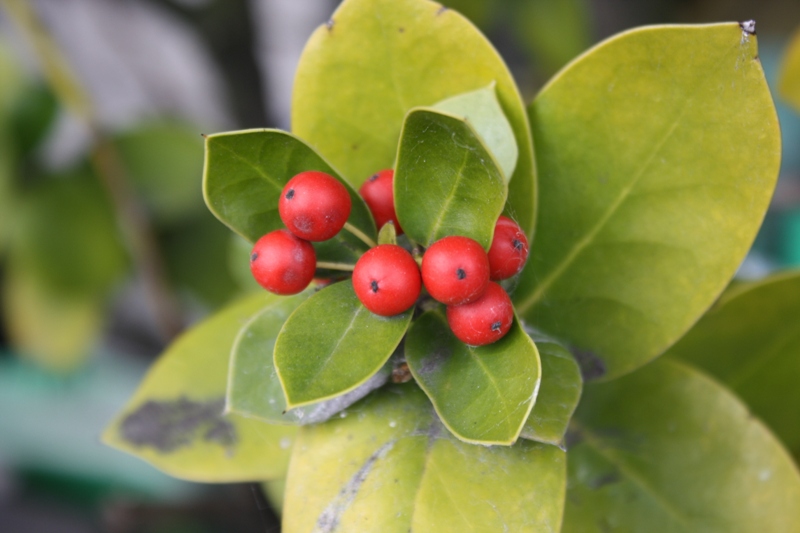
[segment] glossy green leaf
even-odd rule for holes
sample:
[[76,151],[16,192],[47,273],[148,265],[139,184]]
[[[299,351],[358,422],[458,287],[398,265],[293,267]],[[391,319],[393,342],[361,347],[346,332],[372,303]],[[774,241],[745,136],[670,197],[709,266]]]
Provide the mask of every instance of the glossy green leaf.
[[282,387],[275,368],[273,354],[277,336],[289,315],[312,294],[312,289],[300,294],[279,299],[256,315],[242,328],[233,346],[227,393],[227,411],[277,424],[309,424],[322,422],[344,409],[387,381],[391,370],[388,366],[384,366],[361,386],[347,393],[327,401],[288,410]]
[[460,235],[472,238],[488,250],[493,236],[494,226],[504,207],[508,191],[502,173],[494,159],[467,121],[429,109],[416,109],[409,113],[402,131],[394,180],[394,199],[399,222],[408,238],[427,246],[447,235]]
[[800,111],[800,30],[797,30],[786,49],[782,62],[778,84],[778,90],[782,98]]
[[402,339],[411,321],[413,308],[393,317],[383,317],[373,314],[362,305],[355,294],[350,279],[326,287],[301,304],[285,323],[277,338],[274,350],[274,363],[285,394],[287,407],[292,408],[319,402],[350,392],[363,384],[382,368]]
[[536,195],[535,170],[528,119],[514,81],[503,61],[485,37],[460,14],[427,0],[345,0],[328,22],[316,30],[307,44],[298,66],[292,104],[292,122],[294,131],[328,158],[356,187],[380,169],[393,167],[402,125],[409,110],[419,106],[430,106],[447,98],[486,87],[495,81],[498,99],[513,129],[519,150],[519,160],[510,184],[509,211],[528,233],[532,232],[535,220]]
[[42,280],[34,271],[19,261],[12,252],[4,272],[2,296],[4,323],[10,344],[19,355],[33,361],[39,366],[52,372],[65,373],[77,370],[91,356],[104,324],[105,298],[101,295],[60,291]]
[[509,331],[501,340],[489,345],[478,347],[469,346],[457,339],[448,326],[443,310],[427,311],[415,320],[405,341],[406,360],[415,379],[429,397],[446,427],[457,437],[466,442],[488,445],[495,444],[510,445],[516,441],[535,401],[540,382],[541,368],[536,346],[516,320]]
[[767,429],[750,415],[744,405],[726,389],[684,364],[661,359],[635,373],[612,382],[587,386],[579,408],[568,454],[569,480],[563,532],[568,533],[604,533],[608,531],[666,533],[736,533],[800,531],[800,475],[789,456]]
[[663,352],[697,320],[729,282],[754,239],[772,194],[780,163],[780,139],[777,118],[757,55],[756,38],[734,23],[697,26],[663,26],[631,30],[605,41],[576,60],[551,81],[531,104],[530,113],[539,159],[541,206],[539,230],[514,298],[518,311],[532,326],[565,341],[596,371],[585,374],[589,378],[612,379],[632,370]]
[[123,410],[105,431],[102,438],[106,444],[137,456],[175,477],[206,482],[226,482],[280,478],[285,475],[295,428],[268,424],[232,414],[223,415],[227,382],[227,372],[231,348],[239,331],[249,318],[263,308],[274,304],[283,297],[263,292],[238,301],[197,325],[177,339],[152,367],[138,389]]
[[709,373],[733,390],[755,414],[770,426],[796,456],[800,458],[800,424],[797,417],[800,412],[800,388],[797,383],[800,376],[800,273],[792,272],[729,291],[717,303],[682,339],[667,352],[668,356],[681,359]]
[[161,223],[173,223],[204,211],[202,195],[198,182],[202,175],[203,155],[203,143],[198,131],[192,127],[178,122],[161,121],[144,124],[115,136],[114,140],[128,176],[156,220]]
[[536,342],[542,367],[541,385],[533,408],[520,433],[520,437],[550,444],[561,446],[570,420],[579,402],[583,385],[579,367],[571,354],[564,347],[552,342]]
[[519,152],[513,130],[500,105],[495,88],[495,83],[491,83],[488,87],[448,98],[436,104],[433,108],[463,119],[470,124],[487,149],[494,157],[506,180],[510,180],[517,163]]
[[[298,173],[311,170],[323,171],[339,179],[347,188],[351,198],[352,206],[349,222],[374,240],[377,235],[374,222],[368,208],[356,191],[329,164],[304,142],[288,133],[277,130],[248,130],[206,136],[206,158],[203,187],[207,205],[219,220],[252,243],[268,232],[285,227],[279,216],[278,205],[280,194],[287,182]],[[327,242],[314,243],[318,260],[354,263],[368,245],[343,229],[337,236]]]
[[315,532],[404,533],[411,531],[422,533],[476,532],[491,533],[507,531],[516,533],[558,531],[562,516],[565,485],[565,454],[555,447],[523,440],[513,447],[469,445],[453,438],[434,415],[427,398],[414,386],[410,384],[376,393],[347,411],[347,416],[317,426],[303,426],[294,449],[286,487],[283,527],[285,533]]

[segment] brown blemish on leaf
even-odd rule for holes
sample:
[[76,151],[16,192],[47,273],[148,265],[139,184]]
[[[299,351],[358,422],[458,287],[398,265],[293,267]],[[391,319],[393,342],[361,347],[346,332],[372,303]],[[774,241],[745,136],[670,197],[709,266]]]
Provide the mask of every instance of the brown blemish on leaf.
[[120,432],[123,439],[134,446],[140,447],[149,446],[163,453],[171,453],[183,447],[191,446],[193,442],[199,439],[221,445],[230,453],[237,440],[235,427],[222,416],[224,405],[224,397],[207,401],[193,401],[181,396],[178,400],[148,401],[123,419],[120,426]]
[[398,30],[399,33],[403,33],[405,32],[405,28],[401,27],[399,27]]

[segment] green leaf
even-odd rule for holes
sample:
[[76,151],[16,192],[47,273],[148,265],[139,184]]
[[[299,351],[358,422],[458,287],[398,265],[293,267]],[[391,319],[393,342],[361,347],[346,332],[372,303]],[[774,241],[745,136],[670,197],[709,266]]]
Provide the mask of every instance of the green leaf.
[[9,124],[15,146],[19,154],[24,155],[30,154],[46,137],[57,117],[59,109],[58,101],[52,91],[45,84],[36,84],[28,87],[17,96],[10,111]]
[[510,445],[516,441],[536,399],[542,373],[537,348],[516,320],[509,331],[501,340],[489,345],[478,347],[469,346],[458,340],[450,329],[443,310],[427,311],[414,321],[404,344],[406,360],[415,379],[429,397],[446,427],[457,437],[466,442],[488,445],[495,444]]
[[0,220],[0,255],[4,252],[12,232],[12,226],[11,221],[16,219],[16,214],[14,210],[15,204],[13,181],[16,158],[12,145],[12,141],[9,135],[0,124],[0,213],[4,213]]
[[533,408],[520,433],[520,437],[550,444],[562,446],[569,422],[581,397],[582,379],[578,365],[570,353],[560,345],[552,342],[536,342],[542,367],[541,385]]
[[31,269],[20,263],[12,252],[6,265],[3,280],[3,308],[4,324],[11,345],[16,353],[35,362],[38,366],[57,373],[67,373],[77,370],[92,354],[92,350],[104,326],[105,298],[101,295],[59,291],[46,283]]
[[513,129],[519,151],[519,160],[510,184],[509,211],[529,234],[534,230],[536,200],[535,168],[529,126],[523,103],[512,77],[499,55],[484,36],[463,16],[436,3],[423,0],[345,0],[327,24],[322,26],[311,36],[298,66],[292,104],[292,122],[295,133],[321,152],[357,187],[378,170],[393,167],[402,125],[409,110],[415,107],[433,105],[447,98],[486,87],[495,81],[498,99]]
[[778,91],[781,97],[789,103],[800,112],[800,30],[797,30],[786,49],[782,62],[778,83]]
[[253,248],[252,244],[237,234],[228,231],[228,243],[227,260],[228,270],[238,286],[243,293],[247,293],[264,290],[254,279],[250,266],[249,258]]
[[346,412],[347,416],[314,426],[303,426],[294,449],[286,485],[283,531],[287,533],[349,531],[362,533],[453,532],[495,532],[510,531],[522,533],[558,531],[562,516],[565,478],[565,454],[556,447],[524,441],[512,447],[470,445],[453,438],[435,417],[425,396],[411,384],[375,393]]
[[159,223],[174,223],[204,211],[202,195],[197,180],[202,175],[203,147],[202,139],[197,131],[188,125],[177,122],[162,121],[141,124],[135,128],[115,136],[114,140],[128,176],[152,214]]
[[577,423],[568,454],[569,477],[563,533],[604,533],[608,531],[645,531],[655,533],[751,533],[757,531],[800,531],[800,476],[790,457],[765,427],[750,416],[746,408],[727,390],[690,367],[673,361],[659,360],[635,373],[609,383],[587,386],[576,416]]
[[800,458],[800,425],[797,420],[800,409],[800,388],[796,385],[800,373],[800,273],[792,272],[729,291],[717,303],[667,354],[671,357],[679,358],[711,374],[735,392],[755,414],[770,426],[796,456]]
[[[219,220],[252,243],[265,234],[284,227],[278,212],[279,197],[286,183],[298,173],[311,170],[326,172],[341,181],[347,188],[352,201],[352,209],[348,222],[373,239],[377,236],[375,225],[368,208],[356,191],[329,164],[304,142],[288,133],[277,130],[248,130],[206,136],[206,161],[204,175],[204,193],[207,205]],[[314,243],[319,261],[354,263],[366,248],[366,244],[343,229],[337,236],[327,242]]]
[[289,315],[314,292],[309,290],[299,294],[277,300],[252,318],[241,330],[233,346],[227,393],[227,411],[277,424],[309,424],[322,422],[344,409],[387,381],[391,369],[386,365],[363,384],[350,392],[327,401],[288,410],[282,387],[275,368],[273,354],[277,336]]
[[378,239],[378,244],[397,244],[397,234],[395,226],[393,221],[389,221],[381,227],[379,232]]
[[231,414],[223,414],[230,351],[237,333],[250,317],[264,307],[272,305],[282,297],[263,292],[238,301],[197,325],[177,339],[152,367],[138,389],[123,410],[105,431],[102,438],[106,444],[140,457],[172,476],[202,482],[226,482],[275,479],[285,475],[295,428],[273,425]]
[[503,209],[508,192],[502,174],[495,161],[468,122],[430,109],[416,109],[409,113],[402,132],[394,181],[394,199],[399,222],[408,238],[427,246],[447,235],[460,235],[472,238],[488,250],[491,244],[495,224]]
[[541,206],[539,230],[514,298],[519,313],[535,328],[567,342],[594,371],[584,374],[589,378],[612,379],[634,369],[662,353],[698,319],[728,283],[754,239],[772,194],[780,163],[780,136],[773,103],[757,56],[756,38],[733,23],[696,26],[667,26],[636,29],[607,40],[573,62],[543,89],[529,108],[539,156]]
[[510,180],[517,163],[519,152],[513,130],[500,105],[495,88],[497,84],[493,82],[488,87],[448,98],[436,104],[433,108],[463,119],[470,124],[487,149],[494,157],[504,176],[506,181]]
[[355,294],[350,279],[326,287],[301,304],[285,323],[277,338],[274,350],[274,363],[285,394],[287,408],[293,408],[322,401],[350,392],[363,384],[382,368],[404,336],[412,317],[413,308],[393,317],[383,317],[373,314],[362,305]]

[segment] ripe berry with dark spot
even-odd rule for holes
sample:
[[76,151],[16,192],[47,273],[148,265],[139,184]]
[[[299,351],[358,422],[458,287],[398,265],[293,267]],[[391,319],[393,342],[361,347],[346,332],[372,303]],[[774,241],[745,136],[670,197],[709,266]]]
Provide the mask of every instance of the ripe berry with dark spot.
[[501,216],[496,223],[492,243],[488,255],[491,279],[496,281],[510,278],[519,273],[527,261],[529,250],[527,238],[518,224],[509,218]]
[[252,251],[250,263],[251,271],[256,281],[267,290],[276,294],[287,295],[299,293],[307,287],[313,278],[316,268],[316,257],[314,249],[310,242],[299,238],[287,230],[281,229],[266,234],[257,241]]
[[514,316],[512,303],[508,295],[500,285],[494,282],[490,282],[483,296],[472,302],[457,306],[448,306],[446,313],[449,326],[457,338],[468,345],[481,346],[493,343],[505,336],[512,324]]
[[384,244],[370,249],[359,258],[354,270],[352,280],[356,295],[366,308],[377,315],[392,316],[402,313],[414,305],[421,291],[421,279],[418,265],[410,253],[401,247],[393,244]]
[[393,180],[394,172],[391,168],[379,172],[370,177],[367,181],[363,183],[359,190],[360,194],[369,208],[375,220],[377,228],[380,229],[383,225],[389,221],[393,221],[397,235],[401,235],[403,231],[399,224],[396,213],[393,194]]
[[285,185],[279,200],[278,208],[281,219],[289,230],[300,238],[315,242],[328,240],[337,234],[343,227],[351,213],[351,199],[345,186],[335,178],[323,172],[315,171],[307,171],[296,175]]
[[422,279],[425,287],[433,298],[447,305],[458,305],[475,300],[483,294],[489,281],[489,263],[486,252],[476,241],[467,237],[459,236],[449,236],[441,239],[429,247],[424,254],[422,262]]

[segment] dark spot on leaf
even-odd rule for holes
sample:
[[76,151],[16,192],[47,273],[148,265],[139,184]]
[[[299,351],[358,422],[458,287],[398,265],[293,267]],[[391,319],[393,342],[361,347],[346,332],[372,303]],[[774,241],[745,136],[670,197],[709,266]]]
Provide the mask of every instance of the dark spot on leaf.
[[516,239],[516,238],[512,240],[512,244],[515,250],[520,251],[522,251],[523,247],[523,246],[522,242],[518,239]]
[[597,354],[590,350],[576,348],[572,348],[572,352],[580,368],[583,379],[587,381],[599,378],[606,374],[607,370],[606,365],[602,358]]
[[359,147],[359,145],[354,143],[354,144],[351,145],[351,149],[353,150],[357,150]]
[[253,262],[257,260],[259,256],[257,252],[253,252],[250,257],[250,261]]
[[290,189],[286,194],[285,197],[287,200],[291,200],[294,197],[295,193],[294,189]]
[[458,268],[456,272],[457,278],[458,280],[462,280],[466,278],[466,273],[464,269],[460,268]]
[[193,442],[199,438],[228,448],[229,453],[237,438],[234,426],[222,416],[224,405],[224,398],[205,401],[193,401],[181,396],[178,400],[154,401],[147,401],[136,410],[125,417],[121,423],[120,430],[123,439],[137,447],[149,446],[163,453],[171,453],[182,447],[191,446]]
[[370,284],[370,287],[373,293],[377,293],[379,289],[379,286],[377,281],[376,280],[372,280]]
[[619,482],[621,479],[617,472],[610,472],[590,480],[587,483],[588,487],[593,490],[597,490],[607,485]]
[[405,29],[403,27],[399,27],[398,29],[399,33],[404,33]]
[[747,20],[749,21],[744,21],[739,24],[742,30],[747,33],[751,35],[756,35],[756,24],[755,20]]
[[452,356],[452,351],[448,345],[441,345],[430,353],[427,357],[422,360],[421,368],[419,370],[419,374],[428,374],[437,371],[440,366],[448,359]]

